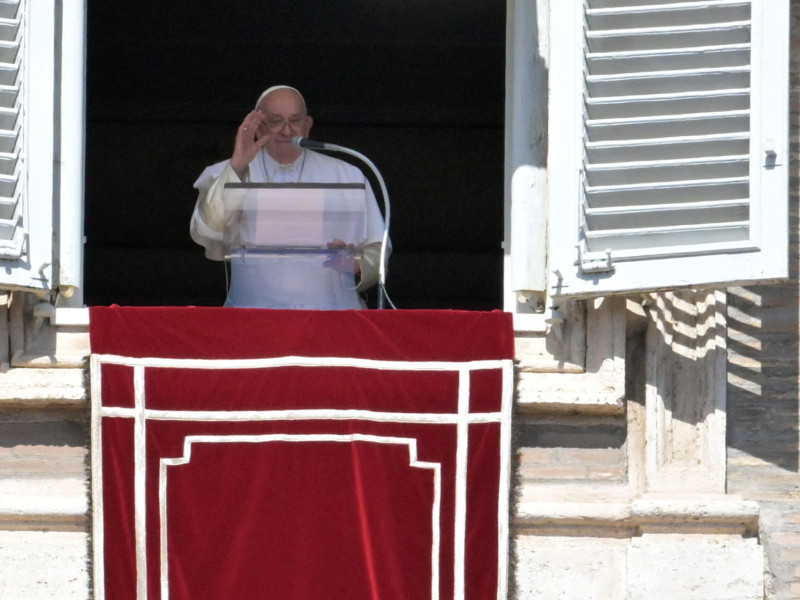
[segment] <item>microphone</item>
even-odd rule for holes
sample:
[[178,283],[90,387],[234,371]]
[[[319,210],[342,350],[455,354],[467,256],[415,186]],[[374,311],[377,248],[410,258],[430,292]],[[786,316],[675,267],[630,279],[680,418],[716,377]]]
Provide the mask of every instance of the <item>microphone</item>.
[[378,308],[383,309],[387,296],[385,287],[386,279],[386,263],[388,243],[388,237],[391,215],[391,207],[385,183],[381,174],[373,162],[367,157],[361,153],[349,148],[334,144],[322,142],[300,136],[292,137],[292,144],[296,147],[301,149],[324,150],[343,153],[353,156],[369,167],[379,183],[384,203],[384,229],[381,246],[379,270],[378,299]]
[[328,149],[328,145],[326,143],[298,136],[292,138],[292,143],[295,147],[303,149],[322,150]]

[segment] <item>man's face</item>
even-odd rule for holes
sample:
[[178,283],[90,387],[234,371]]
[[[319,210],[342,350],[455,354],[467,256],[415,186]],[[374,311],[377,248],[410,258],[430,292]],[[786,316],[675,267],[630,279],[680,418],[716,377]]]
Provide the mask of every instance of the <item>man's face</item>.
[[306,109],[302,100],[294,91],[286,89],[280,89],[271,93],[263,99],[258,108],[264,115],[264,121],[260,126],[257,133],[258,136],[266,135],[270,137],[265,146],[272,157],[283,163],[290,162],[296,159],[300,152],[291,142],[294,137],[308,137],[313,121],[306,113]]

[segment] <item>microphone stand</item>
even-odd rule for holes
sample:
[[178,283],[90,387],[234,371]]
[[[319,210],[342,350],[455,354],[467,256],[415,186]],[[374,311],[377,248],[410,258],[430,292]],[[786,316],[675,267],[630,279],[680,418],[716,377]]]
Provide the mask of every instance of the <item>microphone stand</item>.
[[388,243],[388,235],[391,217],[389,195],[383,177],[373,162],[363,154],[355,150],[334,144],[321,142],[298,136],[292,139],[292,143],[298,148],[318,150],[325,150],[347,154],[357,158],[369,167],[375,176],[380,186],[384,204],[384,229],[381,244],[379,271],[379,278],[378,309],[384,309],[387,296],[385,287],[386,279],[386,255]]

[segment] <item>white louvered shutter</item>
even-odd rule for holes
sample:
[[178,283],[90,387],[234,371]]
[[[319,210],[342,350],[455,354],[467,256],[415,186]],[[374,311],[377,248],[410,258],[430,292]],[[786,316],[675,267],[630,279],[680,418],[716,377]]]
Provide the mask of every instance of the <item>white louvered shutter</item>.
[[22,256],[25,239],[22,221],[23,189],[21,182],[21,173],[24,166],[20,161],[22,113],[22,52],[23,29],[21,25],[22,13],[19,2],[5,2],[0,5],[0,259],[17,259]]
[[55,118],[57,103],[55,99],[56,71],[54,67],[56,10],[53,0],[0,0],[0,289],[25,289],[45,294],[51,289],[54,186],[55,142],[56,133]]
[[589,294],[769,280],[786,277],[788,264],[788,0],[553,0],[550,102],[551,241],[550,248],[551,294]]

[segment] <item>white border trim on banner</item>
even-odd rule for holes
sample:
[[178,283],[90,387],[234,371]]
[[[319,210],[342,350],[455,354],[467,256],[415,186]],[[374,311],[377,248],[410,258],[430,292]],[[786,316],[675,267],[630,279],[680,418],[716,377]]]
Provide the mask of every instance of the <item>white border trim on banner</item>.
[[[393,361],[332,357],[304,357],[294,356],[258,359],[194,359],[140,358],[95,354],[91,358],[92,384],[92,440],[94,584],[95,600],[105,600],[102,452],[102,429],[99,424],[103,418],[134,418],[134,488],[137,579],[137,600],[147,600],[146,521],[146,420],[214,421],[344,420],[348,419],[419,424],[453,424],[457,428],[454,539],[454,600],[464,600],[465,584],[468,445],[469,424],[499,423],[501,427],[498,503],[498,600],[506,600],[508,574],[511,412],[513,395],[513,361],[509,359],[470,361]],[[457,413],[402,413],[360,410],[321,409],[265,411],[184,411],[147,409],[145,395],[145,368],[222,369],[260,369],[292,366],[360,368],[399,371],[434,371],[459,373]],[[500,412],[470,414],[470,371],[501,369],[503,382]],[[134,367],[134,408],[102,407],[102,364],[111,364]],[[346,436],[320,434],[312,437],[323,439],[355,437],[391,440],[382,443],[415,443],[410,466],[437,469],[437,493],[441,495],[441,472],[435,463],[416,462],[416,440],[401,438],[382,438],[357,434]],[[175,464],[168,461],[190,460],[190,440],[208,442],[219,436],[187,436],[184,458],[161,459],[159,493],[166,493],[166,467]],[[160,506],[161,526],[162,600],[168,600],[168,584],[165,580],[165,506]],[[432,559],[437,579],[432,582],[432,599],[438,600],[438,560]],[[264,436],[221,436],[225,438],[285,438],[284,433]],[[439,530],[434,528],[435,548],[440,547]],[[307,436],[287,436],[300,439]]]
[[161,598],[169,599],[168,556],[168,521],[167,509],[168,467],[184,465],[191,462],[193,444],[206,443],[219,443],[316,442],[350,443],[359,441],[368,443],[406,445],[409,449],[409,467],[433,470],[434,485],[431,511],[431,530],[432,538],[431,561],[431,582],[432,600],[439,600],[440,578],[439,573],[441,504],[441,463],[419,461],[417,457],[417,439],[357,434],[265,434],[261,435],[194,435],[185,437],[183,456],[172,458],[162,458],[160,462],[159,485],[159,511],[161,523],[160,557],[161,561]]

